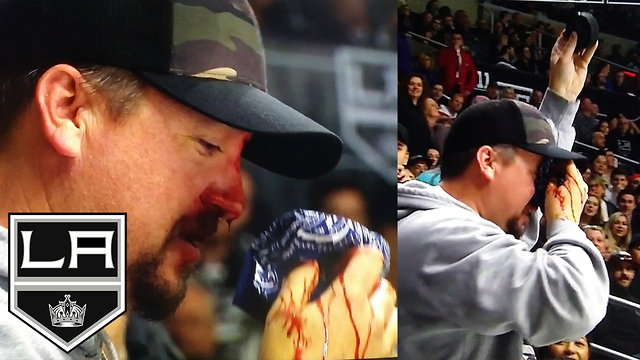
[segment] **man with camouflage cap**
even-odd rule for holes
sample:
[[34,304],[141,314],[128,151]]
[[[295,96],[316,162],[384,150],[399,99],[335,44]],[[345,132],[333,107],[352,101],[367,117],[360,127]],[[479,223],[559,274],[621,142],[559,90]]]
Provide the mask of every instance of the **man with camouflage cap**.
[[[199,257],[197,245],[216,231],[219,220],[233,221],[241,214],[244,201],[240,173],[240,157],[284,176],[306,179],[323,175],[335,167],[343,150],[341,140],[334,134],[266,93],[264,50],[254,14],[246,0],[34,0],[0,0],[0,33],[4,35],[0,47],[0,359],[85,359],[116,358],[108,339],[101,333],[67,355],[7,312],[7,213],[12,212],[127,212],[127,310],[149,319],[162,319],[173,312],[184,297],[188,275]],[[387,332],[373,331],[370,344],[391,344],[379,356],[390,355],[396,339],[389,340]],[[335,357],[353,353],[352,344],[329,343]],[[354,257],[352,261],[367,261],[380,262],[376,255],[367,252]],[[359,321],[371,321],[374,316],[369,309],[356,311]],[[286,330],[267,328],[273,338],[287,339]],[[283,341],[280,348],[294,352],[292,341]],[[347,325],[338,322],[329,325],[329,333]],[[303,352],[304,358],[322,356]]]

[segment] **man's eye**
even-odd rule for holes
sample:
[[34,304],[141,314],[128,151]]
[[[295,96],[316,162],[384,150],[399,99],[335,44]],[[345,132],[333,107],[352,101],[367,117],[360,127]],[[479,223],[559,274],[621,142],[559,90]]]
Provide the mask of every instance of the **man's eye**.
[[214,144],[212,144],[204,140],[200,139],[197,140],[202,147],[209,155],[213,154],[217,152],[222,152],[221,148],[218,146]]

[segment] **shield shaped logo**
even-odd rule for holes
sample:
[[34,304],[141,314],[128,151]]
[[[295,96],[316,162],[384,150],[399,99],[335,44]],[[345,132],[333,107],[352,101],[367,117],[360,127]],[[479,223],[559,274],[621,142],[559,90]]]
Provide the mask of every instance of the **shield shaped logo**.
[[126,251],[126,213],[111,213],[107,214],[89,213],[60,214],[54,213],[9,213],[9,276],[10,282],[9,311],[66,352],[68,353],[126,311],[125,277]]

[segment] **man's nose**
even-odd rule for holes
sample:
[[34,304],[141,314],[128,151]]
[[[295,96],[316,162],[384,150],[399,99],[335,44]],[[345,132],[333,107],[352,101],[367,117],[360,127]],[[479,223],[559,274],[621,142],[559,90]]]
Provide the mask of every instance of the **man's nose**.
[[242,179],[238,168],[237,175],[235,169],[233,175],[226,177],[223,179],[218,179],[207,187],[200,196],[200,199],[203,205],[215,205],[220,207],[224,213],[222,218],[226,220],[234,220],[240,217],[244,209],[245,201],[245,197],[242,183]]
[[576,353],[576,349],[577,350],[574,342],[567,342],[565,345],[564,351],[564,355],[572,355]]

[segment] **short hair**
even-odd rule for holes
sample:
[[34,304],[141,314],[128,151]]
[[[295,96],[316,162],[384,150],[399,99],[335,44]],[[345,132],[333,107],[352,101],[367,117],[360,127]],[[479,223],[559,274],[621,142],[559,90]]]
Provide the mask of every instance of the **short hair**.
[[600,226],[596,225],[584,225],[580,227],[582,228],[581,229],[587,234],[588,231],[600,231],[603,235],[604,237],[604,228]]
[[626,177],[630,176],[629,175],[629,173],[626,169],[619,167],[618,168],[614,168],[611,173],[611,179],[617,175],[623,175]]
[[624,195],[630,195],[635,199],[634,191],[632,191],[627,189],[623,189],[618,193],[617,197],[616,202],[617,200],[617,204],[619,204],[621,200]]
[[[440,157],[440,162],[441,180],[452,180],[458,178],[463,175],[475,158],[477,151],[481,148],[480,147],[465,151],[452,155],[448,156],[446,151],[443,152]],[[514,160],[516,148],[511,145],[503,144],[493,145],[492,147],[506,163],[510,163]]]
[[512,45],[506,45],[501,48],[500,53],[501,56],[507,53],[510,48],[514,48],[513,47]]
[[[37,84],[42,75],[56,64],[43,64],[36,65],[32,68],[8,68],[0,71],[0,142],[14,127],[20,115],[34,98]],[[129,71],[113,67],[81,64],[70,64],[78,69],[86,85],[96,92],[101,92],[112,98],[113,101],[108,101],[107,110],[111,112],[114,116],[118,117],[130,110],[133,102],[142,95],[147,83]]]

